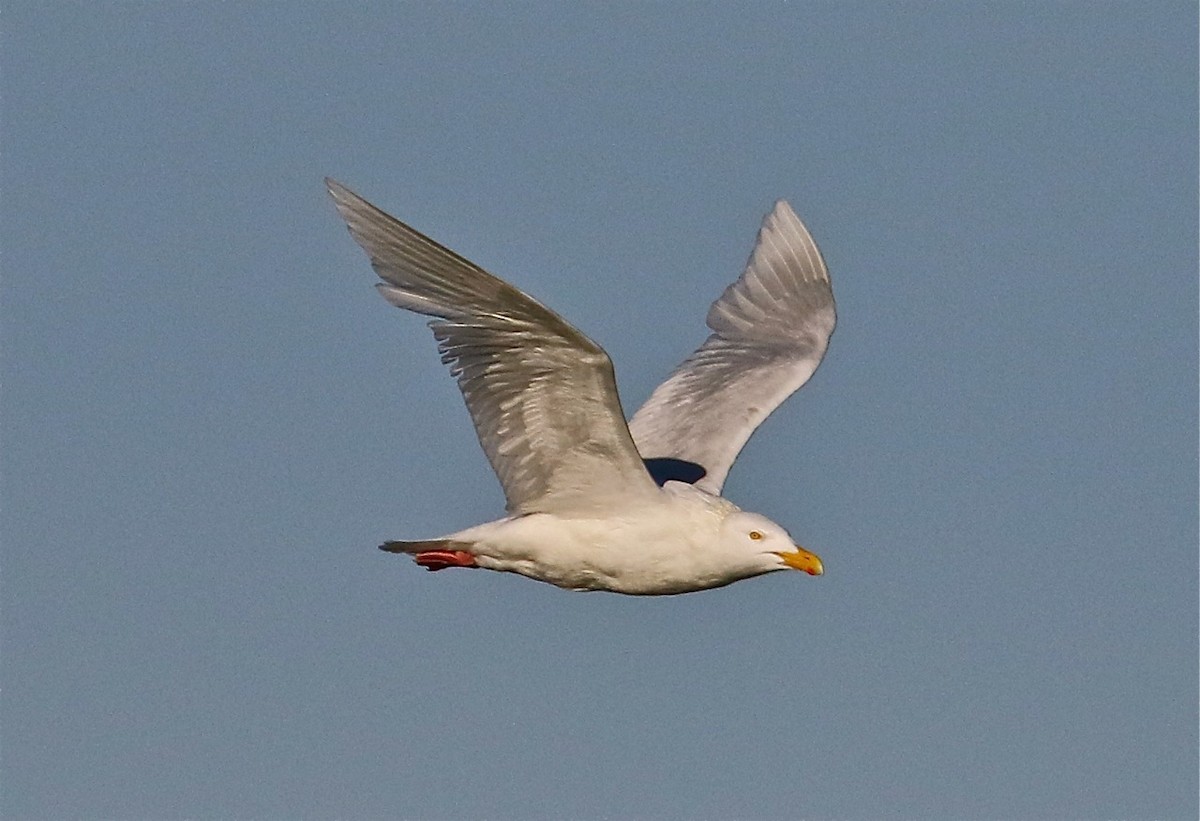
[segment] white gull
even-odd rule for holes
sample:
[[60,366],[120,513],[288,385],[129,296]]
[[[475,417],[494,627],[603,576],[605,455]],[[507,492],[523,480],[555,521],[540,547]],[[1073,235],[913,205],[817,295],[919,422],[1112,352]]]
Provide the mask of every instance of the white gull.
[[796,545],[787,531],[762,515],[744,511],[719,495],[729,468],[754,430],[776,407],[808,380],[822,360],[835,324],[835,307],[826,266],[808,231],[783,199],[765,217],[745,272],[711,306],[706,321],[713,334],[671,374],[627,424],[618,397],[612,363],[605,351],[558,315],[524,293],[387,214],[330,178],[327,187],[354,238],[369,255],[382,296],[395,306],[427,315],[444,361],[457,379],[483,448],[504,490],[508,516],[430,540],[386,542],[382,549],[411,555],[425,568],[474,567],[517,573],[569,589],[644,595],[675,594],[712,588],[777,570],[795,569],[820,576],[821,559]]

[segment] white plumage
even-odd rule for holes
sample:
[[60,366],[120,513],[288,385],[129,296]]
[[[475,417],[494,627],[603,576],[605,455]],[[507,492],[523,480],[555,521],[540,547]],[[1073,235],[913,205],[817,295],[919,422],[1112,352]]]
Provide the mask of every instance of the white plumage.
[[715,587],[767,572],[791,568],[821,574],[821,560],[796,545],[784,529],[758,514],[746,512],[718,495],[735,456],[762,420],[812,375],[823,356],[836,319],[827,270],[809,233],[783,200],[767,215],[745,272],[714,303],[707,316],[712,335],[674,371],[626,426],[610,359],[602,348],[534,299],[378,209],[332,179],[325,181],[340,213],[382,280],[377,288],[392,305],[434,317],[430,324],[442,355],[459,384],[485,452],[504,489],[509,516],[435,539],[385,543],[384,550],[409,553],[429,569],[460,566],[515,572],[569,589],[600,589],[632,594],[672,594]]

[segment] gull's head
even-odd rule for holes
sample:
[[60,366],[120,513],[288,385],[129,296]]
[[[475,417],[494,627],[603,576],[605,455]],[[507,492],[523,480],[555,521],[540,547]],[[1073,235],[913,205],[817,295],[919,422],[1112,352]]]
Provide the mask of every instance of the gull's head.
[[822,563],[818,556],[796,545],[785,529],[761,515],[739,510],[726,517],[722,525],[721,540],[725,547],[745,557],[748,563],[754,564],[760,573],[786,569],[801,570],[813,576],[823,574]]

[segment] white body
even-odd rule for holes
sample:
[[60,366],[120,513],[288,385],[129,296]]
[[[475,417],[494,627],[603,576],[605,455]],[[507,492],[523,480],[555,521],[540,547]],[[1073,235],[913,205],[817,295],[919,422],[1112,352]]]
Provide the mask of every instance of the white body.
[[571,518],[541,513],[510,517],[477,526],[445,537],[450,541],[470,543],[479,567],[520,574],[573,590],[605,590],[638,595],[672,594],[716,587],[787,567],[771,550],[793,550],[791,543],[762,540],[762,552],[750,553],[719,538],[729,516],[740,513],[763,528],[770,526],[766,519],[742,512],[730,502],[680,482],[670,481],[657,494],[646,497],[644,503],[602,518]]

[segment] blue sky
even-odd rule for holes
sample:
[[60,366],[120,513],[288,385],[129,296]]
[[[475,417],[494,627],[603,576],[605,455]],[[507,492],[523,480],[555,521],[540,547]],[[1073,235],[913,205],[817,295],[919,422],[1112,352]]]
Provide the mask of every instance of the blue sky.
[[[1197,808],[1197,10],[1191,3],[287,4],[7,3],[2,30],[1,264],[3,641],[0,809],[6,817],[577,818],[1196,818]],[[499,516],[504,501],[423,322],[388,307],[320,185],[327,174],[559,310],[612,354],[627,413],[703,338],[706,307],[741,270],[763,213],[784,196],[812,229],[831,269],[840,321],[823,368],[749,443],[724,490],[733,501],[777,520],[825,560],[826,575],[776,574],[707,593],[657,599],[570,593],[511,576],[458,570],[431,575],[374,548],[381,540],[440,534]]]

